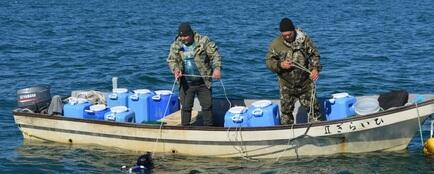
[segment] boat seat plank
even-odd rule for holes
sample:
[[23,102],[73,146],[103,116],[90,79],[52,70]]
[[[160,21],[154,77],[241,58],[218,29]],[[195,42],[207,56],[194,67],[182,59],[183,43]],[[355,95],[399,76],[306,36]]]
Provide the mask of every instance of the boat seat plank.
[[[167,124],[165,125],[176,126],[180,126],[181,124],[181,110],[179,110],[159,120],[161,121],[165,123]],[[198,111],[192,111],[191,122],[193,125],[198,119]]]

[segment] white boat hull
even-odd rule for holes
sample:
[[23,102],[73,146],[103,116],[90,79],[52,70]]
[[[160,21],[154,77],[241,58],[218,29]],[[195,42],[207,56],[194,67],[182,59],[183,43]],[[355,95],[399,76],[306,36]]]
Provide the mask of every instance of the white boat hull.
[[351,117],[347,119],[335,121],[272,127],[231,129],[220,127],[188,127],[174,126],[144,125],[93,120],[87,120],[28,113],[14,113],[15,122],[22,132],[25,139],[33,139],[63,143],[82,144],[94,144],[136,151],[148,151],[160,153],[175,153],[184,155],[218,157],[242,157],[267,158],[326,155],[341,153],[358,153],[378,151],[393,151],[405,149],[419,128],[418,116],[422,123],[430,115],[434,113],[434,100],[429,100],[416,106],[412,105],[364,116]]

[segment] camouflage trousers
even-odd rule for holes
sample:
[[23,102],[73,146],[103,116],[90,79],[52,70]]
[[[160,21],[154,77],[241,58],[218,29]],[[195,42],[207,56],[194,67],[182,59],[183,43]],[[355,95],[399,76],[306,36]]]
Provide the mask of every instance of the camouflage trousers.
[[[292,124],[294,123],[294,119],[293,112],[295,107],[295,103],[298,99],[300,103],[308,113],[310,113],[312,93],[312,90],[315,90],[313,83],[309,83],[309,85],[303,88],[297,89],[288,88],[287,86],[280,84],[280,93],[281,115],[281,124]],[[315,99],[313,105],[313,116],[309,115],[309,122],[311,122],[318,121],[320,117],[320,109],[318,101],[315,95]]]

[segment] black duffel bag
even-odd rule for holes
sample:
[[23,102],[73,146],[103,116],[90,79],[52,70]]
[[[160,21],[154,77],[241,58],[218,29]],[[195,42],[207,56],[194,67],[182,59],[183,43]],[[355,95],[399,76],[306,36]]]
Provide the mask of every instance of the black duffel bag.
[[393,90],[388,92],[380,94],[378,100],[380,107],[384,110],[394,107],[404,106],[408,101],[408,97],[409,95],[407,91],[403,90]]

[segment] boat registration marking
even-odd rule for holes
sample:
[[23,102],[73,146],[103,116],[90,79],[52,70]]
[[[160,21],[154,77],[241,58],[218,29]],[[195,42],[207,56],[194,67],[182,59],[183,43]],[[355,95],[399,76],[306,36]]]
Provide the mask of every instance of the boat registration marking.
[[[331,134],[338,133],[346,132],[355,131],[367,128],[371,128],[379,126],[385,123],[383,119],[381,118],[374,118],[370,120],[361,121],[357,122],[350,122],[340,123],[333,125],[328,125],[324,126],[324,134],[327,135]],[[372,122],[376,124],[371,124]]]

